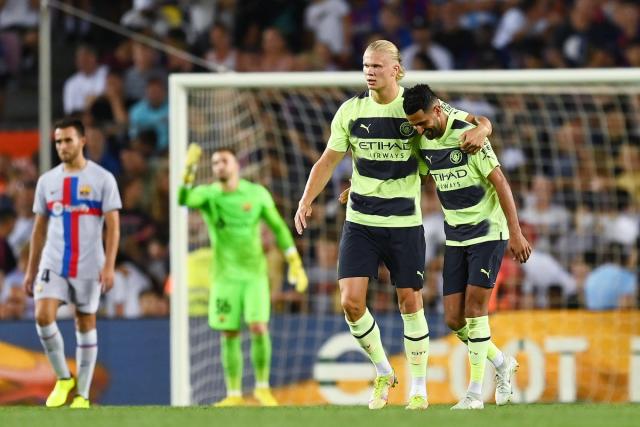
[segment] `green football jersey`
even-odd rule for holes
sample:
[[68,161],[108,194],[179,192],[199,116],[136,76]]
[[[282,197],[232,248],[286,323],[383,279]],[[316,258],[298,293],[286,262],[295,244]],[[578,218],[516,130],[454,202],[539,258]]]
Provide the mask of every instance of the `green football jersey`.
[[293,239],[288,227],[279,213],[268,190],[262,186],[245,180],[240,180],[237,190],[225,193],[219,183],[189,187],[182,186],[179,191],[179,204],[199,210],[208,228],[213,254],[213,281],[243,279],[267,275],[266,259],[262,247],[260,224],[263,219],[274,233],[279,247],[284,250],[294,246]]
[[465,246],[492,240],[507,240],[509,236],[506,218],[501,208],[496,190],[487,177],[500,164],[487,138],[483,147],[478,153],[471,155],[462,152],[459,148],[461,134],[475,125],[465,121],[467,113],[453,108],[442,102],[444,111],[448,114],[447,126],[442,137],[431,140],[421,137],[420,151],[427,167],[437,186],[437,191],[445,218],[446,246]]
[[369,226],[388,227],[410,227],[422,224],[420,204],[420,180],[417,157],[418,135],[407,120],[402,107],[404,88],[400,87],[398,95],[392,102],[385,104],[376,103],[367,91],[343,103],[336,113],[331,124],[331,135],[328,142],[328,148],[340,152],[345,152],[350,149],[352,153],[353,172],[346,216],[347,221]]

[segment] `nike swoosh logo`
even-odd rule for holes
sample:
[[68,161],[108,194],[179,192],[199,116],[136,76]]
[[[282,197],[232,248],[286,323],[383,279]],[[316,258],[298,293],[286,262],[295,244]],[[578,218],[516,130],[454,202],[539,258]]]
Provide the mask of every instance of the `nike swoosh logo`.
[[371,124],[370,124],[366,126],[365,125],[361,123],[360,126],[362,128],[366,130],[368,134],[369,133],[370,133],[369,127],[370,129]]
[[490,274],[491,270],[488,271],[484,269],[479,270],[482,272],[480,273],[486,274],[487,278],[491,277],[490,276]]

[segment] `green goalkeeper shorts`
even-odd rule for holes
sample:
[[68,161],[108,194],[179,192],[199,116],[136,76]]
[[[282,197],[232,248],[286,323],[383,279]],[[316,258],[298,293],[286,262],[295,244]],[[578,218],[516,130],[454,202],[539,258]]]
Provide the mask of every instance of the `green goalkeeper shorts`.
[[215,280],[211,289],[209,303],[209,324],[212,329],[233,331],[241,329],[242,325],[241,321],[243,318],[245,323],[268,323],[270,316],[270,291],[267,275],[249,280],[244,279],[226,280]]

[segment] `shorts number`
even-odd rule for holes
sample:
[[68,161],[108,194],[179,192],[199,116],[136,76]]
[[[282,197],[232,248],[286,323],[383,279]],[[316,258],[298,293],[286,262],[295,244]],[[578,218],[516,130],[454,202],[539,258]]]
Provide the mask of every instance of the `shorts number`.
[[43,270],[40,280],[46,283],[50,282],[49,281],[49,271],[50,270],[47,269]]

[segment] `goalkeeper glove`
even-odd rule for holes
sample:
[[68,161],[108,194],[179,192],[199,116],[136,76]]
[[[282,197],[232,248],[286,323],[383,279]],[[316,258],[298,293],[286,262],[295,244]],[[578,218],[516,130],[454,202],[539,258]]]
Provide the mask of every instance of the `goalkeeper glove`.
[[296,291],[301,293],[305,292],[308,286],[308,279],[303,267],[301,259],[296,249],[292,247],[288,250],[286,252],[285,256],[288,263],[288,281],[293,284],[295,284]]
[[186,159],[185,169],[183,177],[183,181],[184,185],[189,186],[193,185],[194,182],[198,164],[202,151],[201,147],[195,143],[191,143],[188,148]]

